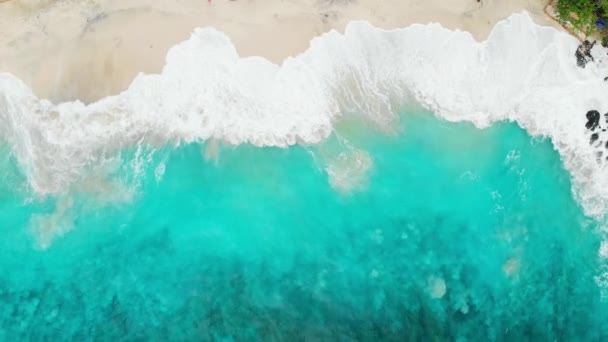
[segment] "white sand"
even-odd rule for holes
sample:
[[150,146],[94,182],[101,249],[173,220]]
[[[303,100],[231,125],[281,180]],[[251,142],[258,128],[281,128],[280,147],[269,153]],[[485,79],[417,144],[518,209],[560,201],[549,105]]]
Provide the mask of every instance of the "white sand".
[[161,71],[168,48],[187,38],[195,27],[211,25],[228,34],[242,56],[260,55],[278,63],[287,57],[304,51],[312,38],[332,29],[342,30],[350,20],[366,20],[381,28],[399,28],[414,23],[440,22],[443,26],[469,31],[479,40],[484,39],[496,22],[507,17],[513,12],[528,11],[537,23],[559,27],[543,14],[544,0],[483,0],[483,5],[474,0],[214,0],[175,0],[93,0],[80,2],[67,0],[13,0],[0,4],[0,71],[11,72],[26,82],[40,96],[56,101],[80,99],[86,102],[117,93],[126,88],[138,72],[151,73]]

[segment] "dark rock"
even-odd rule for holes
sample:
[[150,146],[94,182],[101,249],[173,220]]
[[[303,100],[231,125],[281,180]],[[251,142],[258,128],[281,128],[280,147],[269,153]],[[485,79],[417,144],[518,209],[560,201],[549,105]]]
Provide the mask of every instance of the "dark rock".
[[593,131],[599,126],[600,114],[597,110],[591,110],[586,113],[587,122],[585,126],[589,130]]
[[575,53],[575,54],[577,61],[577,66],[584,68],[589,61],[594,61],[594,59],[592,55],[591,56],[591,51],[596,42],[596,40],[592,43],[587,40],[586,40],[580,45],[579,45]]
[[584,55],[581,50],[580,52],[580,47],[578,48],[575,54],[577,61],[577,66],[583,68],[585,68],[587,61],[584,56]]
[[592,144],[599,139],[599,134],[597,133],[593,133],[590,138],[590,144]]
[[591,56],[591,51],[596,43],[596,41],[595,41],[592,43],[591,43],[587,40],[586,39],[583,43],[584,49],[584,56],[588,58],[592,61],[594,61],[594,59],[592,55]]

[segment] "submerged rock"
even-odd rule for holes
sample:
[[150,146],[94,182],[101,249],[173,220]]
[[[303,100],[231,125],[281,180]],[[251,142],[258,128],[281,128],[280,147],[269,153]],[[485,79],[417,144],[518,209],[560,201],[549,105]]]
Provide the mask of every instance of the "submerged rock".
[[[596,110],[591,110],[587,112],[586,117],[587,119],[586,128],[592,131],[593,131],[598,127],[600,119],[600,113]],[[608,121],[608,116],[606,116],[606,117]]]
[[590,144],[592,144],[599,139],[599,134],[597,133],[593,133],[591,136],[590,140]]
[[428,291],[431,298],[436,299],[440,299],[446,294],[447,290],[447,286],[444,279],[442,277],[430,276],[427,281],[428,285]]

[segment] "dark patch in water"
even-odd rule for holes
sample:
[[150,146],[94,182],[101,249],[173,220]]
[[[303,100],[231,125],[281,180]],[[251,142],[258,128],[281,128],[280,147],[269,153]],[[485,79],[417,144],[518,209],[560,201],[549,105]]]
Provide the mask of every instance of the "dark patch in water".
[[588,130],[594,131],[599,125],[600,117],[600,113],[596,110],[591,110],[586,113],[587,122],[585,126]]

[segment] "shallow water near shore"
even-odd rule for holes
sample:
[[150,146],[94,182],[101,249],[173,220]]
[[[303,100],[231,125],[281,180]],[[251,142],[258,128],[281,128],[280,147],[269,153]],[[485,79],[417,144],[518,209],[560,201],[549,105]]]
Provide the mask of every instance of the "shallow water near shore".
[[0,150],[0,337],[4,340],[261,340],[423,340],[464,338],[474,340],[600,340],[608,338],[608,306],[597,280],[605,263],[598,255],[601,239],[598,223],[584,216],[581,207],[572,197],[570,179],[550,141],[532,138],[514,123],[501,123],[482,130],[466,123],[451,123],[435,118],[431,113],[410,109],[401,114],[395,133],[378,132],[356,119],[339,123],[334,134],[321,145],[284,148],[228,147],[211,142],[143,152],[139,149],[122,152],[123,167],[113,177],[118,189],[135,188],[134,194],[93,195],[80,191],[44,200],[30,200],[25,179],[6,148]]

